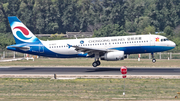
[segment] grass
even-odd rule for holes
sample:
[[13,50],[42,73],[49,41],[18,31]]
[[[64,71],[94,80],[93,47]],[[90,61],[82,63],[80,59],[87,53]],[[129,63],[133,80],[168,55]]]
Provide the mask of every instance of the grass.
[[[93,66],[91,65],[94,60],[95,59],[89,58],[77,58],[65,59],[49,58],[41,58],[39,59],[35,59],[35,61],[29,60],[14,61],[10,62],[2,62],[1,61],[0,66]],[[114,67],[128,66],[129,67],[180,67],[179,60],[177,59],[170,60],[164,59],[157,59],[157,62],[152,64],[151,59],[140,59],[142,60],[138,62],[137,59],[125,59],[127,60],[119,61],[101,61],[101,66]]]
[[[36,100],[37,101],[54,101],[58,100],[65,101],[75,101],[104,100],[112,100],[116,98],[124,98],[124,96],[122,95],[124,87],[124,79],[80,79],[82,78],[71,80],[58,80],[39,78],[35,79],[21,78],[0,78],[0,100],[7,101],[18,101],[22,100],[27,101],[32,101]],[[136,100],[167,100],[172,100],[176,94],[176,93],[180,91],[180,79],[149,79],[137,78],[131,79],[133,78],[129,78],[125,79],[126,86],[125,87],[126,93],[125,98],[130,98]]]

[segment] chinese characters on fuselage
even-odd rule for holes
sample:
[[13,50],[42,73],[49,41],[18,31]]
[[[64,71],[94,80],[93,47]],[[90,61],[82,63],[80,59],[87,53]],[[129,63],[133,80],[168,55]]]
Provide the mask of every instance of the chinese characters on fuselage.
[[[106,42],[110,42],[121,41],[125,41],[125,38],[119,38],[115,39],[106,39],[94,40],[90,40],[87,42],[92,43],[98,43],[101,42],[99,43],[103,42],[101,43]],[[128,37],[127,40],[128,41],[141,40],[143,39],[140,37]]]

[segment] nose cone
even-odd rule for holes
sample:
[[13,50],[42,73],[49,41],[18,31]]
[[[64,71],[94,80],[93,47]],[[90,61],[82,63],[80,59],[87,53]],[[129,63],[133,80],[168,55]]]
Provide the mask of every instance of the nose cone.
[[176,44],[175,43],[171,41],[170,46],[175,48],[176,46]]

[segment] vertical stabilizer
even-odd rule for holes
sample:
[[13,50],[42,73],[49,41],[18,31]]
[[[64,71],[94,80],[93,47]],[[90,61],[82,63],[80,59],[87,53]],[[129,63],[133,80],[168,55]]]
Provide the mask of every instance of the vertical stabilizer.
[[26,26],[15,16],[12,16],[8,17],[8,18],[12,32],[15,40],[16,44],[25,43],[29,43],[39,41],[39,40]]

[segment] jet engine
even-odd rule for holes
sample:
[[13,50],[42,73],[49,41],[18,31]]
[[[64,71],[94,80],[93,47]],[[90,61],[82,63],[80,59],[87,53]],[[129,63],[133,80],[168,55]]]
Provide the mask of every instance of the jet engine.
[[112,61],[123,60],[124,58],[124,51],[115,51],[113,52],[109,52],[105,54],[105,55],[101,57],[101,60]]

